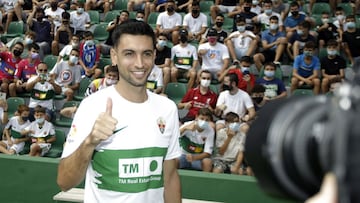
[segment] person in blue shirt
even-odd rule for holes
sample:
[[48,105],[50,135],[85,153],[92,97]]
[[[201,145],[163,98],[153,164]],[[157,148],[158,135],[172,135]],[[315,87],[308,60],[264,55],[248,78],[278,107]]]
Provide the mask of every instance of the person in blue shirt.
[[283,98],[286,98],[287,94],[285,86],[283,82],[280,78],[276,78],[275,75],[276,70],[276,66],[273,62],[269,62],[264,65],[264,76],[256,80],[256,84],[260,84],[264,86],[265,87],[264,100],[268,101],[271,100]]
[[299,4],[295,1],[293,1],[290,5],[290,12],[289,16],[287,16],[284,22],[285,30],[287,34],[286,35],[287,39],[290,39],[294,33],[296,33],[299,24],[305,20],[312,21],[310,18],[306,17],[306,15],[300,12],[300,8]]
[[320,81],[319,77],[320,65],[320,61],[318,57],[314,56],[315,47],[315,43],[311,41],[305,43],[303,54],[297,56],[294,61],[291,82],[291,93],[292,93],[299,87],[306,85],[313,87],[313,91],[315,95],[319,94],[320,88]]

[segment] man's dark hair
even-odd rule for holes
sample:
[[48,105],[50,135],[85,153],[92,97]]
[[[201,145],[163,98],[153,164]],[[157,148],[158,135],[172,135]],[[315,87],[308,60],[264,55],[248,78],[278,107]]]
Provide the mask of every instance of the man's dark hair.
[[75,48],[73,48],[70,53],[73,51],[77,51],[75,52],[80,53],[79,49]]
[[233,112],[228,112],[225,116],[225,121],[228,122],[234,122],[235,119],[240,119],[239,115]]
[[36,50],[40,50],[40,48],[38,44],[37,43],[33,43],[29,45],[29,50],[33,49],[32,48]]
[[338,42],[334,39],[330,39],[327,43],[327,46],[338,46]]
[[294,2],[291,2],[290,7],[296,7],[294,6],[299,7],[299,5],[296,1],[292,1]]
[[263,85],[259,84],[255,84],[251,91],[251,93],[264,93],[266,89],[265,88]]
[[70,19],[70,13],[66,12],[64,12],[60,15],[62,15],[62,19]]
[[236,87],[237,85],[238,87],[239,79],[236,73],[230,73],[225,76],[228,76],[230,81],[230,86],[234,81],[236,83]]
[[118,69],[117,65],[113,65],[109,66],[106,70],[106,73],[113,72],[114,72],[118,73]]
[[43,113],[46,113],[46,109],[43,107],[39,105],[37,105],[34,109],[35,114],[37,112]]
[[208,116],[210,119],[211,121],[213,114],[210,109],[205,107],[206,108],[200,108],[198,112],[198,115]]
[[279,18],[276,16],[274,15],[270,17],[269,20],[269,21],[274,20],[279,21]]
[[302,22],[298,25],[309,30],[311,29],[311,25],[310,22],[305,20],[305,21]]
[[264,64],[264,69],[266,66],[270,66],[274,67],[275,71],[277,67],[276,66],[273,62],[268,62]]
[[84,38],[92,36],[90,37],[93,37],[94,36],[92,32],[90,31],[85,31],[83,35]]
[[19,45],[23,47],[24,48],[25,47],[23,43],[19,41],[20,42],[16,42],[13,47],[16,45]]
[[153,41],[153,46],[155,49],[156,42],[156,38],[153,30],[150,25],[144,22],[140,21],[128,21],[130,22],[123,23],[119,25],[117,25],[112,35],[112,39],[114,43],[113,45],[114,47],[118,46],[118,44],[122,35],[124,34],[139,35],[145,35],[151,37]]

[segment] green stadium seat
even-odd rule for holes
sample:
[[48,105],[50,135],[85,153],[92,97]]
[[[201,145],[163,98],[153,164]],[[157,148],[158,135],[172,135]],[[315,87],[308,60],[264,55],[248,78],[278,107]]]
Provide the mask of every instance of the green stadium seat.
[[109,11],[105,14],[103,22],[107,24],[112,21],[120,15],[120,11],[118,10],[111,10],[113,11]]
[[172,83],[168,83],[165,90],[165,93],[168,97],[170,99],[176,103],[177,104],[181,101],[184,95],[186,94],[187,90],[187,84],[185,83],[174,83],[170,82]]
[[117,10],[123,10],[125,9],[126,11],[127,7],[127,2],[129,1],[125,0],[116,0],[115,3],[114,8],[112,9]]
[[50,72],[54,67],[57,62],[57,56],[49,54],[47,56],[46,54],[43,60],[43,61],[48,67],[48,72]]
[[201,1],[199,2],[200,6],[200,11],[203,12],[210,12],[210,9],[213,4],[214,6],[214,2],[212,1]]
[[[61,127],[70,128],[71,126],[72,120],[74,119],[66,117],[65,117],[61,115],[60,116],[60,117],[54,121],[55,128],[56,126]],[[81,103],[78,101],[66,101],[63,106],[62,108],[76,106],[77,106]]]
[[95,10],[88,10],[87,13],[89,14],[90,18],[91,25],[92,24],[99,24],[100,22],[100,16],[99,11]]
[[107,40],[109,36],[109,32],[106,31],[107,25],[105,24],[97,24],[97,26],[96,24],[93,32],[94,38],[94,39],[99,41],[103,41]]
[[295,90],[294,91],[292,94],[292,96],[307,96],[305,95],[309,96],[313,96],[314,94],[312,89],[303,89],[299,88]]
[[56,140],[52,145],[48,153],[44,155],[46,156],[44,157],[59,158],[61,156],[63,149],[64,144],[66,140],[66,136],[64,131],[57,129],[55,129]]
[[16,112],[19,105],[25,104],[25,99],[20,97],[10,97],[7,99],[8,109],[8,117],[11,118],[15,113]]
[[13,21],[14,22],[10,22],[7,32],[7,34],[3,34],[6,38],[10,38],[21,37],[24,33],[24,24],[23,22],[19,22]]
[[148,17],[148,24],[153,28],[157,27],[156,26],[157,16],[158,18],[159,13],[157,12],[151,12]]
[[317,2],[315,3],[314,3],[313,7],[311,11],[312,11],[312,14],[319,14],[321,15],[324,11],[330,13],[331,13],[331,11],[330,4],[327,3]]
[[86,77],[82,78],[84,79],[81,79],[79,88],[76,94],[75,96],[74,94],[74,100],[77,101],[82,101],[84,99],[84,95],[88,87],[92,80],[90,78]]

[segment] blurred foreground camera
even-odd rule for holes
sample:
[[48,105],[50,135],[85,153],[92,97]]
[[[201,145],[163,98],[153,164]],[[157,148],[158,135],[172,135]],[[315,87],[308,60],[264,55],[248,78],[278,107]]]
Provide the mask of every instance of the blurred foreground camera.
[[245,155],[257,178],[260,185],[268,194],[303,201],[318,192],[321,186],[323,176],[328,172],[332,172],[337,176],[339,202],[360,202],[360,94],[360,86],[346,83],[339,87],[333,96],[293,97],[287,100],[275,101],[266,105],[262,108],[256,121],[252,124],[247,137]]

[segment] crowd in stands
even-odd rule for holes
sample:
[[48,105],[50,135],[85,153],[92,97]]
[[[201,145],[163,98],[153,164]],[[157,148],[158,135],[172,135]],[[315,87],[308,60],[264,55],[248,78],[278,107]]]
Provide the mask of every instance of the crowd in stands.
[[[78,96],[80,102],[84,97],[118,82],[118,67],[111,63],[110,54],[113,44],[112,33],[116,25],[132,20],[145,21],[151,25],[156,35],[156,57],[153,69],[148,79],[147,88],[154,93],[170,96],[171,91],[179,91],[170,88],[170,84],[177,84],[185,89],[177,105],[180,111],[186,111],[185,115],[180,118],[180,144],[184,153],[178,160],[178,167],[218,173],[253,174],[244,157],[244,145],[247,133],[260,108],[273,100],[288,98],[300,89],[312,95],[330,94],[335,87],[346,79],[345,70],[358,71],[353,65],[360,61],[360,22],[357,16],[360,1],[310,0],[287,1],[283,0],[192,0],[188,1],[160,0],[66,0],[62,1],[52,0],[39,1],[17,0],[8,1],[0,0],[1,9],[0,18],[0,77],[1,83],[0,116],[4,129],[0,149],[0,153],[17,154],[23,150],[26,142],[31,142],[29,154],[33,156],[44,156],[56,139],[53,122],[60,116],[72,118],[79,104],[61,109],[54,109],[54,101],[58,96],[65,101],[72,101]],[[18,97],[26,97],[30,100],[27,105],[19,105],[17,113],[7,116],[8,108],[7,98]],[[292,67],[287,82],[283,76],[283,69],[286,65]],[[21,25],[21,33],[12,36],[15,24]],[[50,56],[55,59],[51,62],[45,61]],[[99,36],[99,32],[106,35]]]

